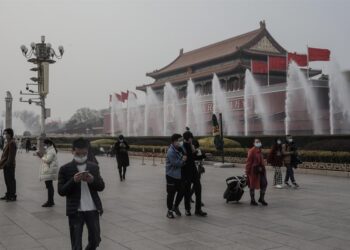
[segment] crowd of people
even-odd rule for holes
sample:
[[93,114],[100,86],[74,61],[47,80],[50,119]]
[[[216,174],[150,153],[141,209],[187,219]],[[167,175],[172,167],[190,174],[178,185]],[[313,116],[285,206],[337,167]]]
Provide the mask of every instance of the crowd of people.
[[[89,141],[83,138],[73,140],[72,147],[73,160],[59,168],[57,149],[54,142],[48,138],[43,141],[43,152],[36,152],[35,155],[39,157],[41,162],[39,180],[44,181],[47,192],[47,201],[41,206],[48,208],[54,206],[54,186],[53,181],[58,180],[57,190],[60,196],[66,196],[66,212],[68,219],[72,249],[82,249],[82,237],[83,227],[86,223],[88,231],[88,246],[84,249],[96,249],[101,241],[100,232],[99,216],[103,213],[102,203],[98,193],[104,190],[105,186],[99,170],[99,164],[93,152]],[[198,142],[188,128],[183,134],[173,134],[167,151],[165,167],[166,187],[167,199],[166,197],[167,210],[166,217],[172,220],[175,216],[181,216],[180,205],[184,199],[185,215],[192,216],[191,203],[195,203],[194,214],[203,218],[208,214],[203,210],[201,176],[205,171],[203,164],[205,155],[201,150]],[[274,167],[273,186],[279,189],[283,187],[282,166],[287,168],[283,184],[287,187],[299,187],[295,180],[294,170],[300,162],[297,148],[291,135],[287,135],[284,144],[280,138],[276,139],[268,155],[266,163]],[[262,144],[259,139],[255,139],[252,148],[249,149],[245,168],[245,174],[250,192],[251,205],[256,207],[260,203],[264,206],[268,205],[265,198],[268,182],[266,174],[266,166],[262,151]],[[4,130],[0,143],[2,153],[0,161],[0,167],[3,171],[7,191],[1,199],[9,202],[17,200],[15,175],[16,159],[16,154],[18,150],[18,144],[14,138],[14,131],[9,128]],[[125,181],[127,168],[130,164],[128,152],[130,148],[123,135],[120,135],[111,149],[115,155],[121,183]],[[255,199],[255,190],[260,190],[259,200]],[[26,149],[29,153],[31,143],[26,140]],[[191,200],[194,193],[195,199]]]

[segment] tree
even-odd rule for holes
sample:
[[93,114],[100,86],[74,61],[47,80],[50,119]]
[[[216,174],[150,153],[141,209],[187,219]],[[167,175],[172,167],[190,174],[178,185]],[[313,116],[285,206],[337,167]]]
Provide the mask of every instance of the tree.
[[95,127],[103,126],[103,111],[94,110],[84,107],[86,108],[81,108],[76,111],[66,124],[65,127],[65,131],[69,133],[71,132],[78,133],[85,133],[86,129],[90,129],[90,130]]

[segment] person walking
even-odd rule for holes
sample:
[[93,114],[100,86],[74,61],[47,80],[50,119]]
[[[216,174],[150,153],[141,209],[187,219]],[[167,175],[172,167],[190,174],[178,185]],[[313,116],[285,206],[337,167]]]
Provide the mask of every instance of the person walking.
[[[195,163],[199,174],[199,178],[200,180],[203,173],[204,175],[205,169],[203,165],[203,162],[206,157],[205,155],[200,148],[200,146],[198,140],[193,140],[192,142],[195,149]],[[194,201],[192,198],[192,197],[195,192],[194,185],[192,185],[191,190],[191,203],[194,203]],[[202,201],[201,206],[204,206],[204,204]]]
[[48,198],[47,201],[41,206],[44,207],[51,207],[55,205],[54,200],[54,190],[53,181],[57,180],[58,170],[57,149],[53,141],[49,139],[45,139],[43,142],[44,146],[44,154],[37,153],[37,156],[42,159],[40,160],[42,161],[40,173],[40,181],[44,181],[47,190],[48,196],[47,194]]
[[274,169],[274,173],[273,186],[279,189],[283,188],[282,187],[282,173],[281,168],[283,164],[282,145],[281,139],[279,138],[277,138],[274,143],[270,151],[268,156],[267,161]]
[[82,250],[82,237],[84,224],[86,224],[88,231],[88,244],[85,249],[88,250],[95,250],[99,245],[101,241],[100,232],[100,223],[99,216],[101,216],[103,212],[102,203],[98,194],[100,192],[104,190],[105,184],[100,174],[99,166],[91,162],[87,162],[88,146],[88,141],[83,138],[79,138],[74,141],[72,146],[73,160],[60,168],[58,176],[58,194],[66,197],[66,214],[68,218],[70,233],[71,244],[72,250]]
[[[166,176],[167,205],[168,211],[166,216],[170,219],[172,219],[176,216],[173,215],[174,211],[177,216],[181,216],[181,213],[179,209],[179,205],[182,199],[184,194],[183,185],[181,177],[181,170],[187,158],[182,152],[181,147],[181,142],[182,136],[179,134],[173,134],[171,137],[171,143],[168,149],[166,157],[166,164],[165,168]],[[175,203],[173,202],[175,197]]]
[[14,131],[10,128],[8,128],[4,130],[4,136],[7,142],[5,146],[1,157],[0,164],[0,169],[3,169],[4,173],[4,177],[7,191],[5,195],[6,196],[4,196],[0,198],[1,200],[5,200],[9,202],[12,201],[16,201],[17,196],[16,193],[16,183],[15,174],[16,160],[16,156],[17,148],[15,140],[13,139],[14,135]]
[[195,154],[196,152],[193,145],[192,146],[193,135],[190,131],[186,131],[183,135],[184,142],[182,148],[184,153],[187,157],[185,163],[182,168],[182,178],[184,183],[185,189],[184,197],[185,199],[185,212],[186,216],[191,216],[191,184],[193,184],[194,192],[196,197],[195,206],[195,215],[203,217],[207,216],[207,213],[202,210],[202,193],[201,195],[202,189],[200,179],[200,174],[199,174],[195,164]]
[[129,147],[128,143],[124,140],[124,136],[122,135],[121,134],[118,138],[117,142],[115,143],[114,147],[116,154],[116,158],[119,172],[120,180],[121,181],[125,181],[126,170],[129,165],[129,158],[128,153]]
[[246,163],[246,169],[245,169],[248,180],[248,186],[250,190],[250,194],[251,200],[250,204],[253,206],[257,206],[258,204],[255,199],[255,190],[260,190],[260,196],[258,202],[262,204],[263,206],[267,206],[269,204],[265,200],[265,196],[267,185],[266,170],[263,157],[262,150],[261,151],[262,144],[259,139],[254,139],[254,146],[248,151],[248,155]]
[[289,183],[289,178],[296,189],[298,187],[300,186],[295,182],[294,172],[293,168],[297,168],[298,162],[298,155],[297,148],[293,139],[291,135],[287,135],[286,138],[286,142],[282,146],[283,161],[286,167],[287,168],[285,177],[284,182],[287,187],[292,187]]

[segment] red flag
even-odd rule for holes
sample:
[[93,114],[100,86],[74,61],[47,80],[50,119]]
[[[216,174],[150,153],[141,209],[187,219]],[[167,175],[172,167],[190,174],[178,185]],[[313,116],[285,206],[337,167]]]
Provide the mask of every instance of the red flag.
[[266,74],[268,70],[267,63],[268,62],[262,61],[258,61],[252,60],[251,63],[251,72],[254,73]]
[[297,65],[301,67],[309,65],[308,64],[307,59],[307,55],[305,54],[298,54],[294,52],[295,53],[288,53],[288,64],[292,61],[294,61]]
[[268,59],[269,65],[269,71],[285,71],[287,67],[286,62],[286,57],[278,56],[269,56],[269,61]]
[[125,92],[122,91],[121,93],[121,97],[122,101],[123,102],[128,99],[128,97],[129,91]]
[[330,50],[326,49],[314,48],[308,48],[308,60],[311,61],[329,61],[330,59]]
[[115,95],[118,101],[123,102],[123,99],[121,95],[116,93]]

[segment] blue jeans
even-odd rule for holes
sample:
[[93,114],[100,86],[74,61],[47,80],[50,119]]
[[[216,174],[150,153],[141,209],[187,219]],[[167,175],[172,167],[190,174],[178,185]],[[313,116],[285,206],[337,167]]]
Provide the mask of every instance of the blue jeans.
[[286,166],[287,168],[286,174],[284,182],[287,183],[288,183],[289,179],[290,178],[292,182],[292,183],[296,183],[295,182],[294,174],[293,165],[290,164]]

